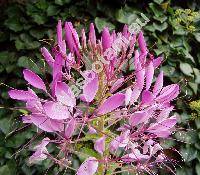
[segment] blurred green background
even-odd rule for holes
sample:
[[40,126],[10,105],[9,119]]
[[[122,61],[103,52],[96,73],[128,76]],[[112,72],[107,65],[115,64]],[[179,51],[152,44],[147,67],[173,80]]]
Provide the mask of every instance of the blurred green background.
[[[200,101],[198,101],[200,92],[199,86],[200,81],[200,17],[198,13],[200,10],[200,0],[106,0],[0,0],[0,96],[0,175],[27,175],[58,174],[64,174],[57,166],[52,166],[51,161],[44,161],[40,164],[36,165],[28,165],[27,160],[31,153],[28,141],[36,135],[36,129],[28,126],[22,125],[20,116],[24,111],[22,110],[18,111],[11,108],[22,105],[9,99],[7,92],[9,88],[6,86],[21,88],[25,88],[25,82],[22,77],[22,68],[30,68],[40,74],[39,66],[42,64],[40,50],[42,46],[50,47],[47,43],[54,44],[56,25],[59,18],[63,21],[72,21],[78,32],[84,27],[88,32],[88,27],[91,22],[95,23],[97,32],[100,33],[104,26],[109,26],[111,30],[121,30],[124,24],[130,23],[130,19],[140,18],[140,12],[144,13],[150,20],[147,25],[143,27],[144,35],[147,40],[150,52],[158,56],[163,55],[165,60],[161,69],[164,71],[166,78],[166,84],[170,82],[175,82],[181,84],[181,94],[176,103],[177,113],[180,117],[180,126],[174,138],[162,144],[167,148],[174,146],[182,155],[182,160],[180,155],[175,165],[177,167],[176,174],[181,175],[200,175]],[[79,162],[75,159],[73,164],[78,166]],[[178,157],[169,151],[169,156]],[[54,152],[54,148],[50,148],[50,152]],[[21,150],[18,154],[14,154],[19,150]],[[34,141],[30,143],[34,146]],[[190,103],[192,100],[197,102]],[[45,170],[49,168],[49,172]]]

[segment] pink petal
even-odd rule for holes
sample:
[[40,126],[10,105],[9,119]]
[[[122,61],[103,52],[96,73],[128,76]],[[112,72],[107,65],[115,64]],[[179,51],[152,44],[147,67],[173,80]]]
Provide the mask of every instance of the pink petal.
[[120,106],[123,105],[123,104],[125,100],[125,95],[121,93],[119,93],[112,95],[112,96],[105,100],[103,104],[101,104],[99,108],[97,110],[97,115],[103,115],[110,112],[114,110]]
[[70,51],[70,52],[74,53],[74,49],[75,45],[73,38],[72,33],[70,29],[69,23],[67,21],[65,24],[65,34],[67,45]]
[[62,131],[63,127],[63,124],[57,121],[58,120],[53,120],[41,115],[33,114],[31,116],[27,116],[23,117],[23,121],[24,119],[26,123],[27,119],[27,118],[35,125],[39,128],[47,132],[49,132]]
[[132,153],[124,155],[125,156],[122,156],[123,161],[131,162],[144,160],[145,159],[149,159],[150,157],[151,156],[141,154],[139,150],[138,149],[134,149],[133,148]]
[[132,91],[130,103],[132,104],[137,101],[140,95],[142,90],[136,86],[135,86],[133,90]]
[[123,81],[124,83],[124,78],[122,78],[124,77],[120,78],[115,81],[110,89],[111,94],[112,93],[116,91],[121,85],[122,87]]
[[70,22],[66,22],[65,25],[65,31],[66,41],[68,46],[70,50],[70,52],[75,53],[78,58],[78,63],[80,63],[80,54],[79,50],[80,46],[79,39],[78,35],[76,31],[73,27],[72,23]]
[[61,20],[59,20],[57,26],[57,41],[59,46],[61,47],[62,45],[62,40],[63,42],[62,37],[62,24]]
[[150,147],[151,149],[151,145],[155,144],[153,143],[155,142],[151,139],[150,139],[144,143],[143,150],[143,154],[147,154],[148,151]]
[[[53,67],[53,82],[57,77],[58,79],[58,74],[59,76],[62,75],[62,63],[63,59],[61,54],[60,53],[55,55],[55,59]],[[61,80],[61,77],[60,78]]]
[[88,71],[90,72],[87,72],[87,76],[85,77],[86,79],[85,83],[83,87],[83,95],[84,97],[87,102],[91,102],[95,97],[96,94],[98,90],[98,77],[96,73],[92,71]]
[[155,130],[157,131],[153,130],[148,132],[155,134],[157,137],[166,138],[167,138],[171,135],[171,131],[170,130],[160,131]]
[[57,90],[55,90],[55,94],[56,96],[58,101],[67,106],[74,107],[76,104],[76,100],[74,95],[70,88],[67,84],[62,82],[58,82],[55,89]]
[[68,22],[69,27],[71,31],[73,39],[77,49],[80,48],[79,38],[78,34],[74,28],[71,22]]
[[106,27],[104,27],[102,34],[102,41],[103,51],[107,51],[105,50],[111,47],[111,37],[109,31],[110,30]]
[[179,93],[179,86],[176,84],[171,84],[173,85],[169,85],[165,87],[164,87],[160,93],[160,95],[155,99],[159,102],[163,102],[161,103],[165,102],[165,103],[170,101],[177,97]]
[[97,132],[94,128],[89,126],[88,130],[89,128],[88,133],[91,134],[96,134]]
[[55,95],[57,83],[61,81],[62,79],[62,73],[60,72],[56,74],[55,72],[56,75],[54,75],[53,80],[50,86],[51,86],[51,92],[53,97],[55,97]]
[[28,100],[26,104],[26,108],[33,113],[42,113],[43,112],[43,108],[42,104],[39,99],[35,99],[37,100]]
[[66,127],[65,128],[65,136],[66,138],[70,138],[73,134],[75,130],[76,126],[76,121],[73,117],[68,123]]
[[26,101],[30,100],[34,100],[37,99],[37,96],[30,92],[31,91],[16,90],[11,90],[7,93],[9,94],[10,98],[18,100]]
[[157,118],[157,122],[159,122],[167,118],[168,118],[168,117],[170,113],[173,109],[174,108],[172,105],[171,107],[167,107],[167,108],[161,111]]
[[130,35],[130,34],[128,30],[128,25],[125,24],[123,28],[123,33],[122,33],[124,37],[128,38]]
[[49,52],[44,46],[43,48],[42,46],[41,51],[42,54],[49,66],[53,67],[54,61],[53,57],[52,56]]
[[138,41],[139,47],[141,51],[141,52],[146,53],[147,53],[147,48],[145,40],[143,34],[143,32],[140,32],[138,37]]
[[113,43],[115,41],[117,36],[115,30],[113,30],[111,35],[112,41]]
[[153,60],[153,62],[154,69],[155,69],[160,66],[161,62],[162,64],[163,58],[161,57],[159,57]]
[[110,151],[114,152],[120,147],[126,147],[129,141],[129,137],[130,131],[128,130],[124,131],[126,132],[121,133],[121,135],[116,137],[116,138],[111,141],[109,146],[110,150]]
[[128,105],[131,99],[132,92],[131,88],[129,88],[126,90],[125,97],[125,105]]
[[136,71],[137,69],[137,68],[139,61],[139,54],[138,50],[135,50],[134,55],[135,53],[134,58],[134,65]]
[[85,30],[83,29],[82,28],[81,33],[82,45],[83,49],[86,49],[87,47],[87,41],[86,43],[87,40],[86,39]]
[[130,116],[129,120],[129,124],[132,126],[135,126],[141,123],[142,121],[143,123],[144,118],[146,118],[148,114],[147,112],[143,111],[138,111],[134,113]]
[[158,123],[152,124],[148,129],[148,131],[156,131],[158,132],[168,130],[172,128],[177,122],[177,120],[175,116],[173,116],[169,118],[162,121]]
[[69,118],[70,116],[70,114],[68,110],[68,107],[65,106],[58,102],[54,102],[51,101],[47,102],[46,102],[43,107],[44,107],[44,108],[46,115],[52,119],[60,120]]
[[153,93],[155,96],[160,93],[161,90],[163,86],[163,72],[162,70],[158,76],[153,89]]
[[146,90],[149,90],[150,86],[151,88],[152,79],[153,81],[154,70],[153,63],[152,60],[146,68]]
[[84,161],[79,168],[76,174],[77,175],[94,175],[96,173],[98,166],[98,162],[96,158],[94,157],[90,157]]
[[105,150],[105,141],[106,137],[104,136],[95,141],[94,148],[96,151],[102,155],[103,155],[103,153]]
[[158,142],[157,144],[155,144],[152,148],[151,155],[153,155],[157,153],[159,151],[163,149]]
[[145,70],[142,68],[140,63],[138,63],[136,71],[136,85],[139,89],[143,89],[145,76]]
[[41,161],[46,159],[47,157],[47,155],[43,153],[48,153],[46,151],[40,152],[42,151],[36,151],[29,159],[29,163],[32,164],[34,164]]
[[96,36],[95,32],[94,25],[92,22],[90,25],[89,38],[89,40],[92,46],[95,47],[96,47]]
[[28,80],[28,83],[35,87],[39,89],[41,89],[45,91],[46,91],[46,87],[42,79],[36,74],[30,70],[26,69],[23,71],[24,77],[24,78],[27,82]]
[[29,159],[29,163],[35,163],[43,160],[47,158],[47,155],[44,153],[48,153],[47,149],[46,148],[46,147],[48,144],[50,140],[49,138],[44,138],[41,143],[42,144],[40,144],[35,147],[36,151],[35,152]]
[[153,94],[149,91],[146,90],[142,92],[142,104],[148,105],[152,103],[154,99],[154,98]]

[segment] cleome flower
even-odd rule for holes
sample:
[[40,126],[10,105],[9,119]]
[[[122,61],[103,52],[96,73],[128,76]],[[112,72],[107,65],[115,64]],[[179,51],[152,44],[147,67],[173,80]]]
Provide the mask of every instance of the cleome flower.
[[[24,78],[30,86],[25,90],[10,89],[9,94],[11,98],[25,102],[29,114],[22,117],[22,122],[32,124],[42,131],[52,133],[53,140],[46,138],[37,147],[36,152],[30,157],[30,162],[35,162],[49,158],[46,146],[49,144],[57,144],[63,156],[54,163],[60,163],[63,167],[63,162],[68,162],[65,167],[69,169],[70,156],[73,154],[81,154],[85,155],[87,153],[81,151],[80,147],[89,146],[91,150],[91,144],[84,145],[85,140],[94,143],[93,149],[97,152],[97,156],[91,155],[86,155],[86,159],[77,171],[77,175],[92,175],[96,173],[106,173],[112,166],[112,171],[117,173],[117,170],[134,172],[145,171],[150,172],[157,165],[169,161],[164,152],[159,140],[169,138],[172,133],[175,129],[176,122],[176,116],[171,115],[174,108],[171,104],[171,101],[175,100],[179,93],[179,85],[175,84],[164,86],[164,76],[162,71],[157,75],[159,67],[162,61],[161,57],[155,57],[149,53],[142,31],[138,34],[132,33],[128,30],[128,26],[125,25],[123,31],[116,33],[114,30],[111,34],[107,26],[103,29],[101,37],[97,40],[94,24],[90,25],[88,40],[83,28],[80,38],[71,22],[66,22],[64,26],[65,35],[63,35],[63,30],[62,23],[59,19],[57,27],[57,41],[51,52],[45,47],[41,48],[41,53],[51,69],[52,74],[52,79],[46,83],[35,73],[27,68],[23,72]],[[42,96],[36,94],[33,89],[37,89],[42,92]]]

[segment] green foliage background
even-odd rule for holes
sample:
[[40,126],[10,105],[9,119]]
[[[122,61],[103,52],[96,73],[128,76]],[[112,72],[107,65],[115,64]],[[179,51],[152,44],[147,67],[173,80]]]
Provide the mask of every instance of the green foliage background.
[[[177,150],[182,153],[184,161],[179,156],[177,164],[183,168],[177,168],[177,174],[186,175],[200,175],[200,120],[198,115],[191,115],[191,110],[188,105],[190,101],[198,99],[200,92],[199,86],[200,82],[200,17],[195,20],[188,18],[189,11],[184,11],[183,15],[179,16],[177,9],[190,9],[196,12],[200,10],[200,0],[116,0],[11,0],[4,0],[0,2],[0,81],[1,85],[0,92],[0,175],[36,175],[45,174],[47,168],[51,166],[47,174],[55,174],[59,172],[59,168],[51,165],[51,162],[45,161],[38,165],[28,165],[27,159],[31,154],[30,150],[35,142],[31,142],[31,148],[25,144],[36,135],[36,130],[27,126],[22,125],[20,121],[20,116],[24,111],[18,111],[11,109],[22,104],[9,100],[7,92],[8,88],[4,84],[12,87],[25,88],[25,82],[22,77],[22,67],[30,68],[40,74],[40,70],[37,66],[43,64],[41,56],[39,51],[42,46],[50,47],[45,41],[54,44],[55,29],[58,19],[62,19],[62,21],[72,21],[79,32],[82,27],[88,29],[90,22],[94,22],[99,33],[104,26],[109,26],[111,30],[116,29],[121,29],[125,23],[130,23],[131,19],[141,18],[139,13],[143,13],[151,20],[143,29],[150,48],[150,52],[158,55],[162,55],[166,58],[161,69],[165,72],[166,77],[166,84],[170,82],[180,83],[182,93],[176,103],[177,108],[177,112],[180,116],[180,122],[183,127],[175,135],[175,141],[172,140],[165,143],[166,148],[175,144]],[[75,158],[73,163],[74,167],[78,167],[79,163]],[[19,154],[12,155],[21,149]],[[51,148],[52,153],[55,148]],[[180,22],[180,25],[176,22]],[[22,127],[24,128],[17,130]]]

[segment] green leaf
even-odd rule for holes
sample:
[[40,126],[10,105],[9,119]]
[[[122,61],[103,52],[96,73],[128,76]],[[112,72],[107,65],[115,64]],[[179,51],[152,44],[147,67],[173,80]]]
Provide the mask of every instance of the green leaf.
[[188,83],[191,88],[195,94],[197,94],[198,88],[198,84],[191,82]]
[[150,3],[149,6],[150,8],[153,12],[156,17],[158,17],[163,15],[163,10],[157,5],[153,3]]
[[59,13],[60,10],[59,10],[58,6],[52,5],[50,5],[47,9],[47,16],[53,16]]
[[198,141],[198,137],[197,133],[190,131],[191,132],[180,131],[175,133],[175,137],[178,141],[190,144],[193,144],[197,142]]
[[182,148],[180,151],[182,156],[184,160],[184,161],[189,162],[195,159],[196,157],[197,159],[197,150],[193,149],[195,148],[189,147],[187,148]]
[[85,154],[81,154],[80,156],[80,154],[76,156],[79,156],[80,160],[83,161],[87,158],[90,157],[94,157],[98,158],[99,156],[99,154],[93,149],[87,147],[83,147],[80,151],[84,153]]
[[9,165],[4,165],[0,167],[0,174],[3,175],[12,175],[12,173],[9,167],[7,166]]
[[18,38],[15,42],[15,46],[17,49],[18,50],[25,49],[25,43]]
[[138,17],[137,14],[133,13],[136,12],[131,8],[126,6],[122,9],[120,9],[116,12],[115,16],[117,20],[118,21],[125,24],[129,24],[129,25],[134,22],[135,22]]
[[165,15],[157,17],[155,16],[153,17],[154,19],[161,22],[162,23],[168,19],[167,16],[163,16]]
[[71,2],[71,0],[55,0],[55,4],[62,5],[67,4]]
[[36,64],[35,64],[27,57],[24,56],[20,57],[17,64],[18,64],[18,66],[31,69],[37,73],[41,72],[40,71]]
[[101,18],[97,17],[95,19],[95,24],[99,32],[101,32],[102,31],[104,27],[108,27],[110,29],[108,30],[113,30],[115,27],[112,23],[108,22],[105,18]]
[[200,118],[197,118],[196,120],[195,118],[195,122],[197,129],[200,129]]
[[161,24],[153,23],[153,25],[155,29],[156,30],[161,32],[165,30],[166,28],[167,30],[168,24],[165,22]]
[[197,175],[200,175],[200,163],[196,164],[196,167],[195,167]]
[[0,120],[0,130],[5,134],[7,134],[10,130],[11,122],[12,121],[7,119],[9,118],[4,118]]
[[87,141],[91,141],[98,138],[98,135],[96,134],[86,134],[88,135],[84,135],[86,136],[80,139],[80,141],[82,141],[86,142]]
[[199,69],[193,68],[194,73],[195,77],[195,83],[200,84],[200,73]]
[[200,33],[193,33],[193,35],[194,35],[196,40],[199,42],[200,42]]
[[38,24],[40,25],[45,23],[47,20],[46,16],[43,14],[33,14],[32,16],[34,21]]
[[48,6],[49,5],[48,1],[44,0],[39,0],[41,1],[36,1],[37,3],[36,2],[36,6],[38,9],[45,10]]
[[165,66],[164,66],[161,68],[164,72],[164,74],[170,77],[174,75],[175,69],[174,67],[167,65]]
[[37,39],[42,39],[40,38],[44,37],[45,33],[46,32],[38,29],[31,29],[30,32],[31,35]]
[[193,74],[193,70],[190,64],[181,62],[180,64],[180,68],[182,72],[186,75],[191,76],[193,77],[192,72]]
[[176,173],[176,175],[193,175],[193,171],[192,168],[182,167],[181,168],[177,168]]
[[152,0],[158,4],[160,4],[165,0]]
[[5,66],[6,66],[15,61],[15,53],[6,51],[2,51],[1,53],[0,51],[0,63]]
[[4,24],[10,29],[16,32],[22,31],[23,30],[23,26],[24,25],[20,24],[19,20],[18,20],[15,18],[10,18],[6,20]]

